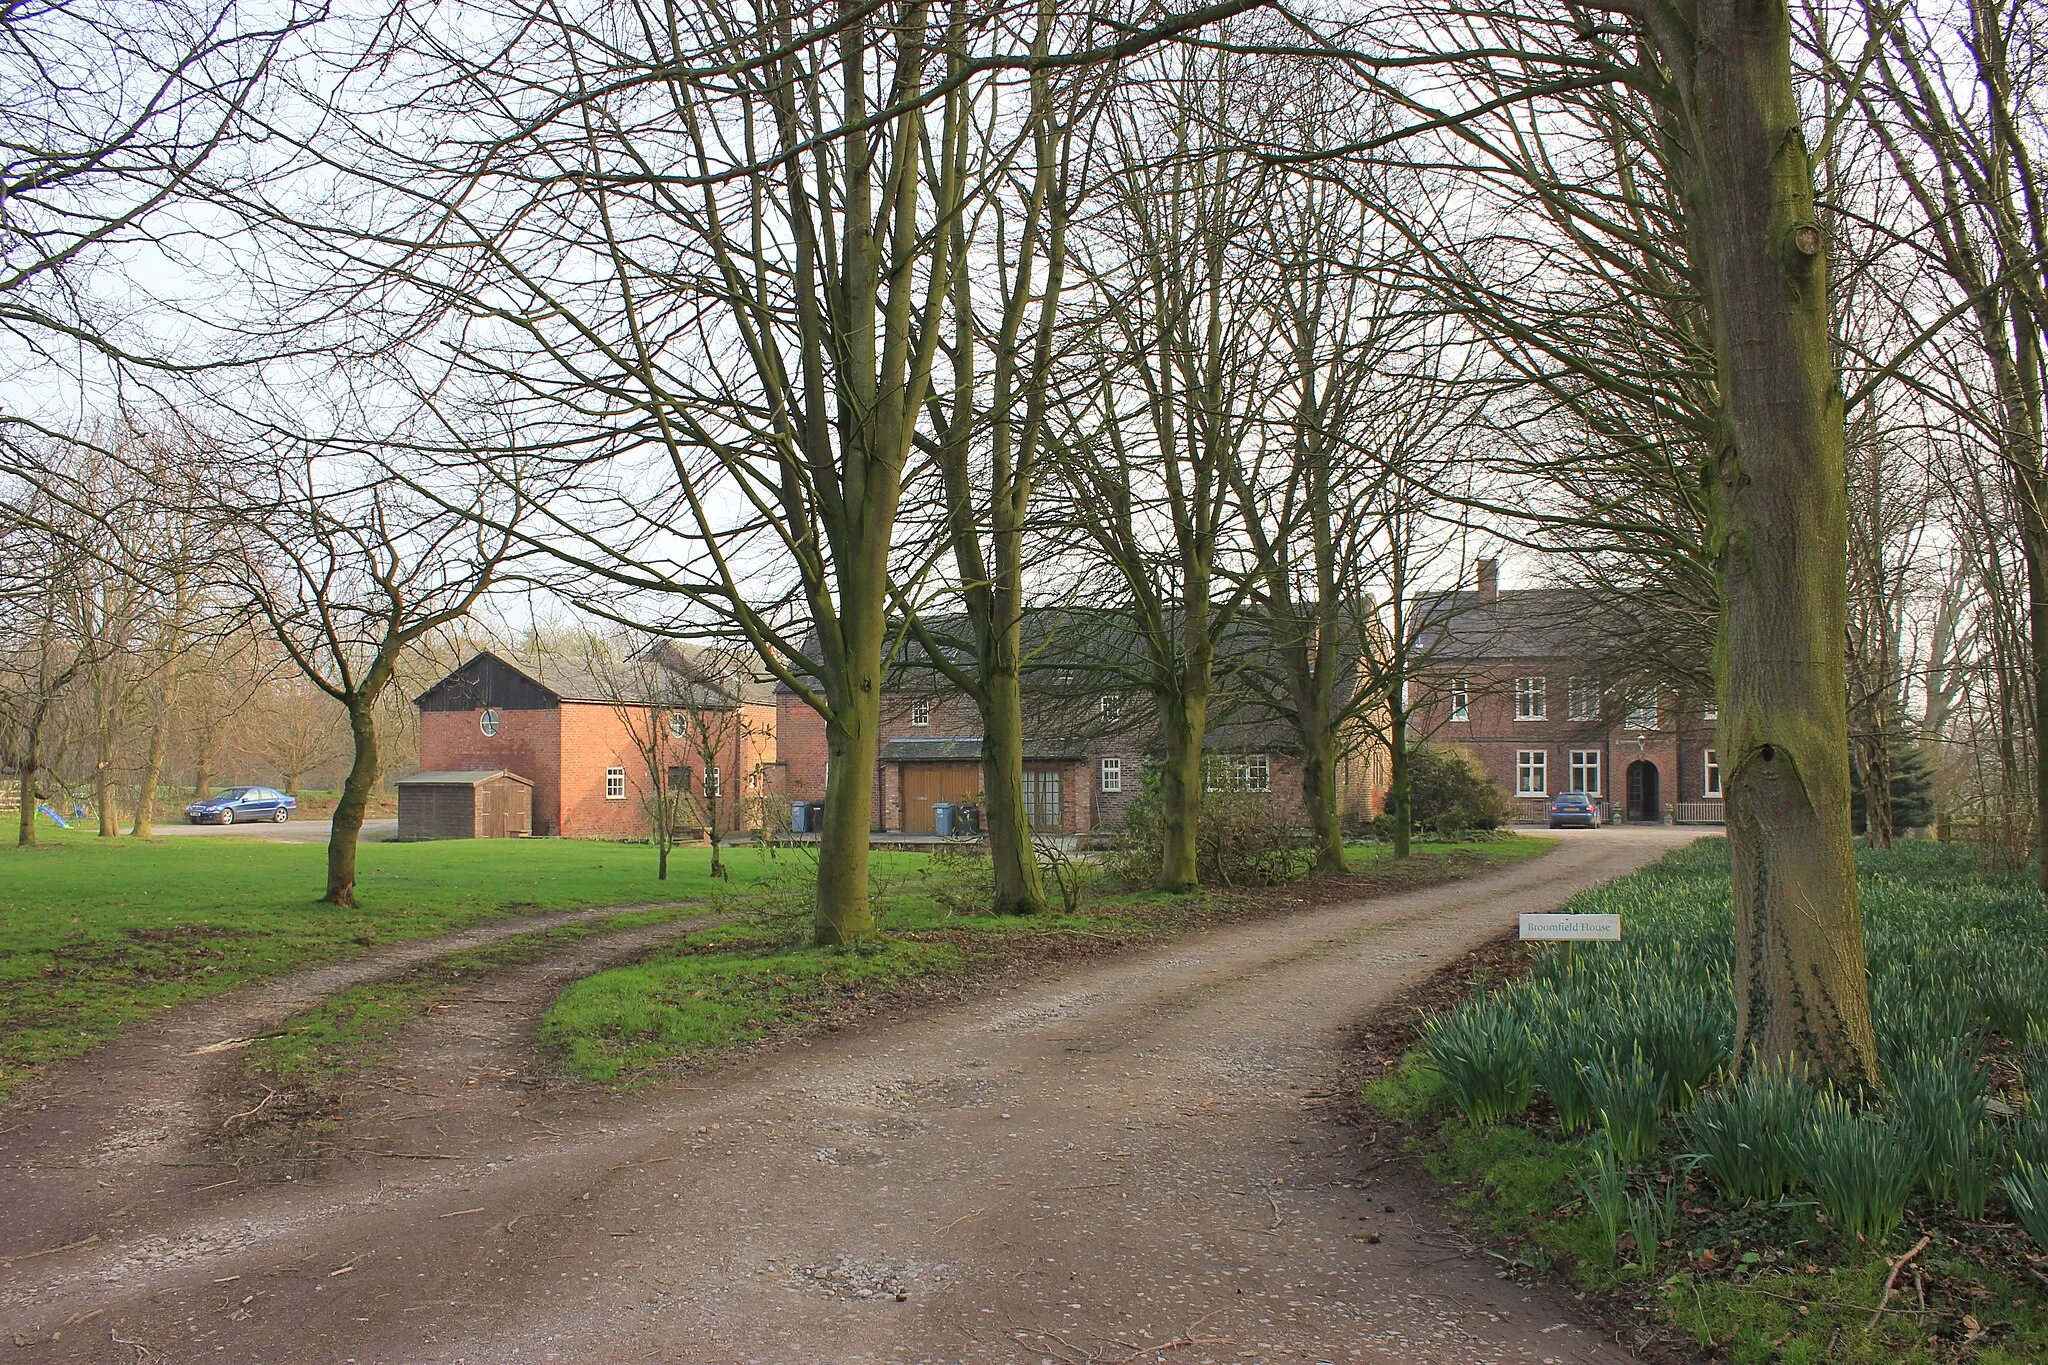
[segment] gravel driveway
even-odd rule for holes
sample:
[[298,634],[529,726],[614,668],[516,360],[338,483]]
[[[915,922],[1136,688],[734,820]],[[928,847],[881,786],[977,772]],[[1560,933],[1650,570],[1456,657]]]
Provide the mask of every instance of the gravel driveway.
[[1444,1228],[1426,1193],[1378,1175],[1341,1118],[1345,1038],[1363,1014],[1476,941],[1660,855],[1694,832],[1622,828],[1566,835],[1558,852],[1475,881],[1210,930],[1152,948],[1108,956],[967,1000],[828,1036],[637,1094],[555,1103],[531,1087],[511,1091],[499,1122],[463,1118],[445,1079],[393,1098],[400,1147],[258,1183],[163,1156],[137,1163],[109,1134],[78,1132],[60,1158],[75,1178],[138,1183],[78,1246],[0,1245],[0,1318],[20,1360],[1010,1362],[1594,1362],[1627,1358],[1577,1323],[1552,1292],[1503,1280]]

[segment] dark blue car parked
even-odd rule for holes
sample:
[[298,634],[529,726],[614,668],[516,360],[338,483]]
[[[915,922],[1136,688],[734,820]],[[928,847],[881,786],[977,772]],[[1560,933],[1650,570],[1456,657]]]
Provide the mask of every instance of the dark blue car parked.
[[1601,823],[1598,803],[1584,792],[1567,792],[1555,795],[1550,800],[1548,812],[1549,827],[1553,829],[1568,827],[1599,828]]
[[189,822],[195,824],[211,823],[225,825],[249,821],[265,820],[277,823],[284,823],[296,807],[296,798],[266,787],[249,786],[232,788],[189,804],[184,812]]

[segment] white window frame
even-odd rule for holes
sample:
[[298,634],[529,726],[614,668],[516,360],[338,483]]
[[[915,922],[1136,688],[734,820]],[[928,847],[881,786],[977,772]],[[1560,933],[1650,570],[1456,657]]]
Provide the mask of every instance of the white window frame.
[[1570,678],[1568,684],[1568,720],[1581,721],[1597,719],[1600,713],[1600,687],[1596,680],[1581,678]]
[[1654,690],[1631,699],[1623,721],[1625,728],[1648,731],[1657,729],[1659,720],[1657,699]]
[[1702,789],[1703,799],[1723,799],[1722,777],[1716,749],[1703,749]]
[[1533,750],[1518,750],[1516,761],[1517,797],[1543,797],[1548,795],[1547,778],[1547,749]]
[[910,702],[909,717],[909,724],[914,727],[929,727],[932,722],[932,701],[928,698],[915,698]]
[[502,725],[502,719],[499,712],[494,708],[486,708],[479,713],[478,721],[480,732],[486,737],[494,737],[500,732]]
[[1450,710],[1449,721],[1456,723],[1469,722],[1469,691],[1467,679],[1451,680],[1449,687]]
[[1122,793],[1122,782],[1121,759],[1117,757],[1104,757],[1099,760],[1099,790],[1104,793]]
[[721,770],[717,764],[707,764],[705,772],[705,796],[715,798],[722,796]]
[[627,798],[626,783],[626,769],[622,766],[609,766],[605,773],[605,800],[623,800]]
[[1702,706],[1702,721],[1706,723],[1718,723],[1718,704],[1716,699],[1707,699]]
[[[1568,751],[1568,769],[1569,779],[1573,784],[1570,790],[1582,791],[1591,796],[1600,796],[1603,777],[1601,751],[1597,749]],[[1590,783],[1584,780],[1590,776]]]
[[1205,761],[1205,787],[1207,791],[1264,793],[1271,791],[1271,768],[1269,756],[1263,753],[1213,755]]
[[684,712],[678,711],[670,711],[666,718],[666,727],[670,736],[679,740],[685,738],[687,731],[687,718]]
[[1524,676],[1514,678],[1514,720],[1519,721],[1539,721],[1547,719],[1547,676]]
[[1099,717],[1105,722],[1113,724],[1120,723],[1123,718],[1124,706],[1124,698],[1116,695],[1103,695],[1099,700]]

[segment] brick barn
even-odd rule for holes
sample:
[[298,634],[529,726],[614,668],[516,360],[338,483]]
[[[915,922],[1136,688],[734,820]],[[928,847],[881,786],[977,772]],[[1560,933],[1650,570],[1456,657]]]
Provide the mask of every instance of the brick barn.
[[1418,612],[1441,636],[1430,641],[1428,699],[1419,714],[1418,734],[1470,751],[1495,783],[1516,799],[1524,821],[1544,822],[1551,794],[1578,790],[1601,799],[1613,820],[1713,823],[1723,818],[1713,702],[1660,686],[1621,696],[1599,677],[1601,651],[1580,595],[1569,589],[1500,590],[1497,560],[1480,560],[1475,587],[1425,599]]
[[[688,691],[672,692],[656,681],[642,689],[662,696],[618,696],[623,684],[584,664],[559,660],[517,665],[484,651],[420,694],[420,764],[426,771],[501,769],[531,781],[533,834],[570,837],[645,838],[652,829],[650,760],[662,763],[670,790],[689,792],[697,802],[717,801],[720,827],[734,830],[761,822],[760,800],[771,785],[777,757],[775,705],[767,686],[754,679],[687,677]],[[688,674],[689,656],[670,655],[670,668]],[[693,703],[687,710],[660,697],[688,696]],[[620,676],[646,679],[650,670],[634,669]],[[716,747],[717,762],[705,763],[705,748]]]

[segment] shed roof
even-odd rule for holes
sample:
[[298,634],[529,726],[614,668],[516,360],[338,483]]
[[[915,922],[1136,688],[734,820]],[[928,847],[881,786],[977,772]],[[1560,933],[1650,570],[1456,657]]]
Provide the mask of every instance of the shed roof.
[[496,769],[492,770],[454,770],[424,771],[398,779],[397,786],[439,785],[456,786],[476,786],[495,778],[503,777],[530,786],[534,785],[532,780],[508,770]]

